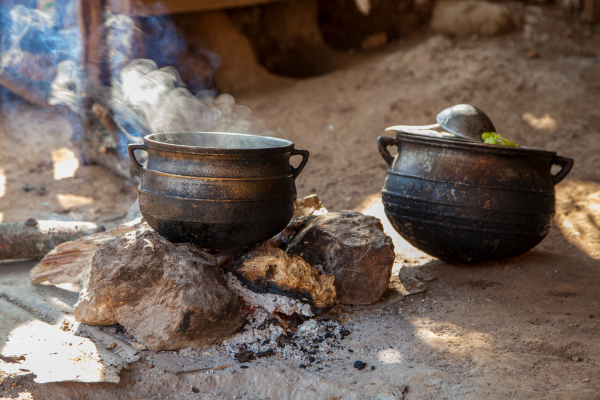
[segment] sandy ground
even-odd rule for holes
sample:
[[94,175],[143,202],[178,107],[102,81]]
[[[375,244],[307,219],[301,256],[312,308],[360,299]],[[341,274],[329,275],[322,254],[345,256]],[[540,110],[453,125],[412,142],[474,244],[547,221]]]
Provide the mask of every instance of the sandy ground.
[[[345,346],[325,370],[301,369],[302,359],[266,358],[246,364],[245,370],[233,359],[231,367],[217,371],[170,373],[153,366],[149,351],[127,371],[122,371],[120,384],[34,384],[31,376],[4,377],[0,394],[9,398],[62,399],[201,398],[298,399],[399,398],[406,385],[406,399],[494,399],[498,398],[600,399],[600,140],[600,27],[557,16],[557,9],[548,7],[527,41],[521,31],[491,39],[476,38],[456,39],[426,35],[357,58],[353,65],[325,76],[298,81],[277,91],[249,93],[236,99],[249,107],[282,137],[296,141],[297,147],[311,150],[310,162],[297,180],[299,196],[317,192],[329,210],[356,209],[383,217],[379,194],[387,166],[377,151],[376,140],[386,126],[397,124],[424,124],[433,122],[437,112],[450,105],[467,102],[482,108],[491,116],[499,132],[518,143],[550,150],[575,159],[575,166],[568,178],[557,186],[557,218],[550,234],[538,247],[523,256],[497,263],[468,266],[451,265],[431,258],[413,248],[387,228],[395,243],[397,254],[395,269],[426,278],[426,292],[401,299],[392,289],[381,303],[367,308],[343,308],[331,317],[346,318],[355,331],[346,339]],[[48,131],[44,121],[60,117],[23,106],[16,114],[5,115],[0,123],[0,172],[7,178],[0,195],[0,209],[5,222],[57,215],[93,219],[122,214],[136,195],[133,189],[98,167],[79,167],[73,176],[54,181],[54,169],[42,170],[56,148],[68,147],[68,125]],[[25,185],[46,187],[47,195],[22,191]],[[361,372],[352,367],[357,359],[369,365]],[[42,122],[30,123],[33,115],[42,117]],[[526,57],[534,49],[540,57]],[[69,153],[63,151],[63,159],[69,161]],[[42,166],[31,173],[31,166]]]

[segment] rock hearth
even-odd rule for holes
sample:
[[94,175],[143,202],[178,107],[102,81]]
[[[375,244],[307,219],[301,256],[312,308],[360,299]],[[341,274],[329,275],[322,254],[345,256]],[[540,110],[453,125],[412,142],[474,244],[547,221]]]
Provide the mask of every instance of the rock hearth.
[[213,344],[234,333],[242,323],[239,298],[228,289],[214,257],[192,244],[175,244],[168,241],[152,230],[138,230],[105,242],[94,255],[88,287],[80,294],[78,303],[74,306],[74,317],[81,322],[97,325],[111,325],[119,323],[140,342],[152,350],[175,350],[183,347],[202,348]]

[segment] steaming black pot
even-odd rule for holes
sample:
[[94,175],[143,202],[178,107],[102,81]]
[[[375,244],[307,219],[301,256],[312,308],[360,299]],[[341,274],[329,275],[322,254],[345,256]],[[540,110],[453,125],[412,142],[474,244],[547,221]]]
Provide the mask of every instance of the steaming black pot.
[[[294,143],[283,139],[228,133],[203,133],[162,133],[145,136],[143,144],[130,144],[128,149],[131,160],[141,173],[141,181],[139,189],[139,201],[141,213],[152,228],[172,242],[193,242],[203,247],[219,249],[241,247],[268,239],[282,230],[292,219],[296,197],[295,179],[304,167],[308,159],[308,150],[294,150]],[[134,150],[147,151],[147,162],[142,166],[134,156]],[[292,155],[302,155],[303,159],[297,169],[290,166],[289,160]]]
[[[557,156],[554,152],[535,149],[516,148],[398,133],[396,138],[378,137],[379,151],[389,165],[382,194],[385,213],[396,231],[413,246],[435,257],[452,262],[468,263],[499,260],[523,254],[541,242],[549,232],[555,212],[555,197],[554,186],[569,173],[573,165],[573,159]],[[398,146],[398,154],[393,158],[386,148],[391,145]],[[555,176],[550,173],[553,164],[563,167]]]

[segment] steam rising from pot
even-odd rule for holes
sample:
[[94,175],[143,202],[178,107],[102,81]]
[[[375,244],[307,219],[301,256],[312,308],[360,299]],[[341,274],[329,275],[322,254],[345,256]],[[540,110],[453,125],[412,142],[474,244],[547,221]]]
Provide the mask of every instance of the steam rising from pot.
[[215,97],[213,91],[203,91],[194,96],[186,88],[176,70],[172,67],[158,68],[154,61],[146,59],[138,59],[132,61],[121,70],[119,83],[113,81],[111,97],[111,109],[116,110],[129,109],[136,113],[151,133],[172,132],[228,132],[265,135],[269,133],[265,123],[261,120],[252,116],[249,108],[241,105],[237,105],[232,95],[222,94]]

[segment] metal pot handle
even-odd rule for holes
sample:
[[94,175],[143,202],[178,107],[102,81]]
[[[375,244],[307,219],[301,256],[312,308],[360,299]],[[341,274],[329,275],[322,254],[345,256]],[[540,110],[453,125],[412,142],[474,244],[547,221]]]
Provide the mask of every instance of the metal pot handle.
[[572,168],[574,164],[574,160],[570,158],[560,156],[556,155],[551,165],[557,165],[562,167],[558,173],[551,178],[553,178],[554,186],[560,182],[568,175]]
[[378,145],[379,151],[382,156],[389,166],[391,166],[393,162],[394,158],[387,149],[388,146],[394,145],[399,147],[400,141],[399,139],[382,136],[378,137]]
[[136,158],[134,154],[135,149],[136,150],[140,150],[147,151],[147,147],[146,144],[129,144],[128,147],[128,153],[131,160],[134,165],[139,171],[141,174],[143,171],[143,166]]
[[305,166],[308,160],[309,156],[309,151],[307,150],[302,150],[294,149],[292,152],[291,156],[298,155],[302,155],[303,159],[299,166],[296,168],[292,167],[294,180],[297,176],[298,176]]

